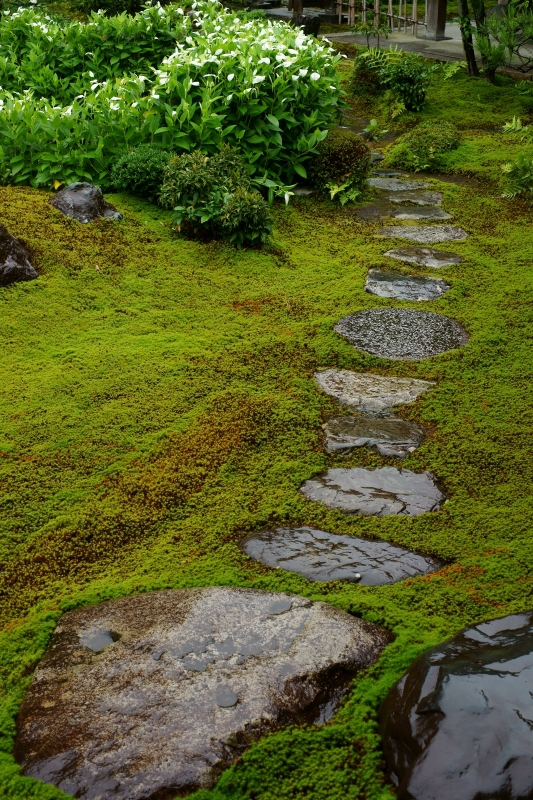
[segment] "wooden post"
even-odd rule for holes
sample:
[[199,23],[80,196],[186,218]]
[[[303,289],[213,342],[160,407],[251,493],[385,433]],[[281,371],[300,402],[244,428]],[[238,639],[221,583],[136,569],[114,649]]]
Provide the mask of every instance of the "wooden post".
[[354,26],[355,24],[355,0],[349,0],[348,5],[348,25],[350,26]]
[[446,18],[447,4],[447,0],[428,0],[426,22],[426,29],[425,38],[436,40],[442,40],[446,38],[445,33]]
[[412,27],[415,38],[418,34],[418,15],[417,0],[413,0],[412,9],[412,17],[413,25]]
[[366,0],[362,0],[362,23],[364,24],[366,23],[367,9]]
[[374,25],[379,26],[380,13],[379,4],[379,0],[374,0]]
[[393,28],[393,0],[388,0],[388,1],[387,24],[389,28]]
[[343,6],[342,0],[337,0],[338,23],[341,24],[342,22],[342,4]]

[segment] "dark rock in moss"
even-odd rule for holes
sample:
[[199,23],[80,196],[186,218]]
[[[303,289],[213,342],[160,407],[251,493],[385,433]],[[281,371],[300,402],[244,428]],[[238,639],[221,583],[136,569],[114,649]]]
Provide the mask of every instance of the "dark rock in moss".
[[118,220],[122,219],[122,214],[115,209],[112,205],[105,201],[101,189],[89,183],[77,182],[65,187],[50,198],[50,204],[65,215],[86,224],[99,218],[105,218]]
[[17,282],[27,281],[37,278],[38,274],[31,262],[29,253],[19,240],[12,236],[4,226],[0,223],[0,286],[5,286]]
[[403,458],[418,447],[424,437],[424,432],[412,422],[393,417],[383,418],[356,417],[347,415],[329,419],[323,426],[326,437],[327,449],[331,452],[347,454],[356,448],[365,446],[375,450],[382,456]]
[[520,800],[533,797],[533,612],[528,612],[498,619],[469,628],[443,644],[429,650],[416,659],[407,672],[389,693],[380,710],[381,734],[390,777],[397,789],[398,800]]
[[253,739],[282,724],[312,722],[329,718],[357,671],[375,662],[390,637],[386,631],[324,603],[316,603],[294,595],[217,587],[141,594],[70,612],[62,616],[19,712],[16,756],[26,774],[54,785],[79,799],[156,800],[174,797],[213,783],[222,768],[236,759]]
[[436,299],[449,290],[450,286],[443,281],[438,279],[404,274],[389,270],[371,269],[368,274],[365,286],[365,290],[370,293],[381,297],[420,301]]

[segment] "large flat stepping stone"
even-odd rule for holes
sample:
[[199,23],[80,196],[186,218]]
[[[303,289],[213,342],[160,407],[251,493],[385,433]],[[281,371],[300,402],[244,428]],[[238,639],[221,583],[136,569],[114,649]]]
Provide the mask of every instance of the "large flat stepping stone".
[[441,192],[431,191],[420,192],[410,191],[406,191],[404,192],[396,192],[388,196],[387,199],[391,202],[398,204],[412,204],[424,206],[437,206],[441,204],[443,195]]
[[381,297],[420,301],[436,299],[449,290],[450,286],[440,279],[406,275],[394,271],[371,269],[368,274],[364,289],[370,293]]
[[516,800],[533,797],[533,613],[527,611],[470,627],[446,642],[425,652],[415,660],[407,672],[388,694],[380,710],[381,733],[390,778],[396,787],[398,800],[413,798],[420,800],[482,800]]
[[404,548],[380,541],[371,541],[356,537],[333,534],[308,527],[293,527],[260,531],[247,538],[241,545],[241,549],[253,559],[273,568],[279,568],[298,573],[313,581],[345,580],[374,586],[397,582],[406,578],[435,571],[443,565],[437,560],[414,553]]
[[0,222],[0,286],[6,286],[12,283],[31,280],[37,278],[38,274],[31,262],[30,254],[20,241],[10,234],[6,228]]
[[309,500],[320,502],[330,508],[353,514],[370,515],[379,517],[400,514],[414,516],[439,509],[444,496],[435,483],[434,475],[426,471],[420,474],[407,470],[400,470],[394,467],[384,467],[373,470],[358,468],[334,468],[318,478],[306,481],[300,490]]
[[462,262],[461,257],[455,254],[443,251],[439,251],[432,248],[414,247],[407,247],[403,248],[397,248],[388,250],[384,255],[404,262],[416,264],[420,266],[435,268],[440,268],[457,264]]
[[89,183],[83,182],[76,182],[62,189],[50,198],[50,204],[65,215],[86,224],[99,218],[106,218],[118,220],[122,219],[122,214],[104,199],[101,189]]
[[315,373],[315,378],[322,389],[328,394],[336,398],[341,404],[353,407],[364,413],[377,414],[387,412],[393,407],[404,405],[414,402],[420,394],[425,392],[433,387],[436,383],[410,378],[401,378],[378,375],[367,373],[358,373],[347,370],[331,369]]
[[463,345],[468,341],[468,335],[463,327],[455,320],[436,313],[406,308],[385,308],[365,310],[346,316],[335,325],[334,329],[358,349],[377,356],[394,360],[418,360],[445,352]]
[[416,449],[424,438],[424,432],[415,424],[409,421],[392,417],[384,418],[377,418],[346,416],[330,418],[324,425],[323,429],[326,436],[326,444],[328,451],[336,453],[349,453],[355,448],[366,446],[377,451],[381,456],[403,458]]
[[327,719],[358,670],[374,663],[391,637],[384,630],[329,605],[286,594],[227,588],[203,588],[141,594],[70,612],[62,616],[18,714],[18,734],[15,754],[25,774],[52,784],[74,797],[154,800],[181,796],[201,786],[211,786],[223,767],[242,754],[243,744],[281,724]]
[[392,226],[383,228],[378,231],[378,235],[391,238],[400,238],[421,243],[435,243],[449,241],[465,240],[468,235],[462,228],[456,226],[446,225],[428,225],[426,226]]
[[430,186],[427,182],[419,181],[405,180],[396,178],[378,177],[371,177],[367,179],[367,184],[371,187],[387,191],[396,192],[420,190],[426,189]]
[[365,220],[377,220],[389,218],[400,219],[451,219],[452,215],[437,207],[422,206],[418,207],[406,207],[398,206],[392,207],[381,204],[372,204],[358,208],[356,212],[358,217]]

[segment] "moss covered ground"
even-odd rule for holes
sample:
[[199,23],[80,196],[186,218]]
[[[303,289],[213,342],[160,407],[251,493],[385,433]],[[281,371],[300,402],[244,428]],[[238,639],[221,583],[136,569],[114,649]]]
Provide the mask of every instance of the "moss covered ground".
[[[394,796],[384,781],[375,715],[380,701],[418,653],[472,623],[533,607],[533,580],[531,427],[533,213],[523,202],[504,202],[497,187],[434,182],[444,193],[443,203],[470,237],[447,248],[462,255],[463,263],[439,272],[453,287],[439,301],[403,304],[454,316],[471,335],[466,347],[420,362],[391,362],[357,352],[331,330],[335,321],[351,311],[399,304],[364,293],[366,269],[390,264],[383,254],[391,243],[376,236],[377,225],[359,222],[353,211],[310,198],[275,208],[274,242],[264,251],[236,251],[223,244],[190,242],[172,237],[168,214],[143,201],[116,195],[109,199],[126,215],[120,224],[106,221],[84,226],[63,217],[48,204],[46,193],[23,188],[0,188],[0,220],[30,247],[40,279],[6,288],[0,294],[0,581],[1,635],[0,797],[47,800],[65,797],[60,791],[22,776],[12,757],[16,712],[57,619],[64,610],[114,597],[161,588],[220,584],[289,591],[330,603],[391,629],[396,637],[373,669],[359,677],[343,707],[328,726],[278,731],[258,743],[210,789],[196,793],[193,800],[382,800]],[[408,469],[432,471],[449,498],[439,512],[416,517],[352,518],[306,501],[297,491],[302,482],[332,465],[377,466],[395,463],[363,450],[345,458],[324,452],[320,424],[338,408],[314,383],[313,372],[329,366],[435,380],[437,387],[401,413],[428,429],[427,439],[404,463]],[[379,538],[441,557],[447,565],[439,572],[389,586],[367,587],[339,582],[317,583],[252,562],[239,551],[238,542],[244,532],[279,523],[308,524],[334,532]]]

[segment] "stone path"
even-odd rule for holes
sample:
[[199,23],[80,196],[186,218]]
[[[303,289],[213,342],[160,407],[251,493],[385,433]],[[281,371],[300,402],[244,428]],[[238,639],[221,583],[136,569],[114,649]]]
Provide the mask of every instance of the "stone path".
[[449,225],[435,225],[433,226],[414,226],[410,227],[398,226],[387,227],[379,230],[377,235],[392,238],[399,238],[421,243],[439,243],[449,241],[466,240],[467,234],[462,228]]
[[436,299],[449,290],[450,286],[440,279],[406,275],[390,270],[370,269],[364,286],[366,291],[381,297],[420,301]]
[[390,249],[384,254],[391,258],[405,262],[437,269],[448,266],[461,263],[461,257],[452,253],[436,250],[432,248],[412,247]]
[[322,426],[326,437],[326,447],[329,452],[347,454],[356,448],[365,446],[375,450],[382,456],[403,458],[416,449],[424,438],[424,431],[414,423],[394,417],[376,418],[361,416],[346,416],[332,417]]

